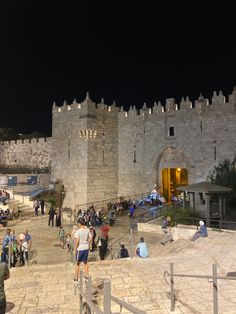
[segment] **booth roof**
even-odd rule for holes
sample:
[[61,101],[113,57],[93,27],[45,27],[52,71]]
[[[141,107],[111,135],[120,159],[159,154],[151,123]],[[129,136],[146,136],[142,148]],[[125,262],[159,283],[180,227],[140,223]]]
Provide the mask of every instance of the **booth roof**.
[[212,193],[228,193],[232,191],[232,188],[227,187],[214,184],[207,182],[201,182],[197,183],[186,186],[177,187],[176,189],[179,191],[195,192]]

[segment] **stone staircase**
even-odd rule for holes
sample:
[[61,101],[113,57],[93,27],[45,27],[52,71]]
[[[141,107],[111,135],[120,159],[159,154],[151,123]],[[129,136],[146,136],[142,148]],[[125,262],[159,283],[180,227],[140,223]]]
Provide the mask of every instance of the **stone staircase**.
[[[221,233],[210,231],[208,238],[200,239],[194,243],[186,240],[178,240],[163,247],[156,238],[148,243],[149,235],[145,235],[149,246],[150,257],[146,259],[134,258],[99,261],[90,262],[90,274],[93,278],[94,290],[103,279],[111,279],[113,295],[134,306],[150,314],[159,314],[170,313],[170,302],[169,295],[170,289],[164,278],[164,271],[169,270],[169,264],[173,261],[175,271],[184,274],[210,275],[212,271],[212,264],[216,263],[218,267],[218,274],[224,276],[229,272],[236,270],[236,252],[235,248],[236,238],[236,233]],[[56,256],[57,263],[42,265],[43,259],[38,259],[38,265],[34,264],[28,267],[17,268],[11,269],[11,277],[6,283],[7,301],[15,305],[8,313],[76,313],[79,308],[78,291],[73,284],[73,264],[68,262],[68,255],[60,247],[51,246],[50,251],[46,244],[44,253],[40,250],[40,254],[47,256],[52,262]],[[194,313],[203,314],[213,313],[212,304],[212,283],[205,279],[181,278],[175,277],[175,286],[177,299],[174,313]],[[222,280],[219,283],[219,313],[235,313],[235,305],[236,301],[235,294],[236,281]],[[42,234],[33,242],[36,246],[47,239],[49,244],[51,237],[55,236],[56,230],[49,227],[47,235]],[[119,312],[119,307],[113,303],[112,308],[113,312]],[[63,254],[67,257],[67,261],[61,263]],[[38,223],[45,223],[44,217]],[[101,302],[101,296],[98,296],[99,302]]]
[[[170,288],[164,277],[164,272],[170,268],[170,263],[173,262],[175,271],[182,274],[212,275],[212,263],[218,264],[218,274],[224,276],[229,272],[236,271],[236,233],[209,231],[208,238],[201,238],[195,242],[187,240],[177,240],[164,246],[160,244],[163,234],[157,234],[134,231],[134,247],[142,235],[148,244],[150,255],[148,259],[133,258],[99,261],[98,252],[90,254],[90,275],[92,276],[95,291],[104,279],[111,279],[112,295],[150,314],[162,314],[170,313],[170,300],[169,296]],[[74,286],[73,281],[74,266],[70,262],[70,254],[59,247],[58,234],[58,228],[47,227],[47,216],[34,217],[32,207],[26,208],[22,207],[22,221],[18,220],[8,222],[18,234],[27,228],[34,239],[30,266],[11,268],[11,278],[5,282],[5,289],[7,297],[9,313],[31,314],[42,313],[58,313],[65,314],[76,313],[79,309],[78,289]],[[177,277],[174,279],[177,299],[174,313],[184,313],[207,314],[213,313],[212,304],[212,283],[205,279],[181,278]],[[235,308],[236,299],[235,295],[236,281],[222,280],[219,283],[219,313],[236,313]],[[110,242],[115,241],[123,232],[128,232],[129,224],[127,217],[120,217],[110,232]],[[68,223],[63,223],[66,233],[70,231],[72,226]],[[117,305],[112,303],[112,311],[117,313],[121,310]],[[122,241],[128,247],[129,239],[128,234]],[[102,305],[102,300],[100,292],[97,301]],[[123,308],[122,312],[127,313]]]

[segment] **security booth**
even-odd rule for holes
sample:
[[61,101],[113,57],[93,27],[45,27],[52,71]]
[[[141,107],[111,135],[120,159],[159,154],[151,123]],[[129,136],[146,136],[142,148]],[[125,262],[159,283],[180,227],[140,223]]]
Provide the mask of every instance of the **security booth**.
[[226,194],[231,192],[232,190],[231,188],[214,184],[207,182],[201,182],[193,184],[176,188],[179,191],[184,193],[184,200],[183,204],[184,208],[187,200],[189,202],[190,206],[194,208],[202,217],[205,217],[207,226],[210,226],[210,219],[218,219],[221,225],[222,219],[226,211]]

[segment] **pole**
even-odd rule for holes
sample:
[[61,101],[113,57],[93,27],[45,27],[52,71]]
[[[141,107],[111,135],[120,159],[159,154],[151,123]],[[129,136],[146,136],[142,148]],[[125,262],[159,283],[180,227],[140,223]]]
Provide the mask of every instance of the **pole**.
[[10,269],[11,263],[11,242],[9,242],[8,253],[8,266]]
[[133,230],[131,227],[130,232],[130,257],[133,258]]
[[[83,297],[81,293],[79,294],[80,308],[79,310],[80,314],[83,314]],[[80,290],[83,291],[83,273],[84,272],[80,271]]]
[[218,314],[218,295],[217,278],[217,266],[218,265],[214,264],[212,266],[213,283],[213,312],[214,314]]
[[172,263],[170,263],[170,285],[171,289],[170,293],[171,303],[171,311],[174,311],[175,309],[175,302],[174,287],[174,264]]
[[104,279],[104,303],[103,301],[104,307],[104,314],[110,314],[111,312],[111,284],[110,280],[106,279],[105,281]]

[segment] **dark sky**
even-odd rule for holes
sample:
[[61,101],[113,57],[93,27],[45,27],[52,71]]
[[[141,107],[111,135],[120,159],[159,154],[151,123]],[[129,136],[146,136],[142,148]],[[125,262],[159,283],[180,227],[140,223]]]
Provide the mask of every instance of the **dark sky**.
[[13,127],[19,132],[28,133],[36,130],[51,135],[51,107],[54,99],[60,105],[66,98],[70,103],[75,97],[79,101],[84,100],[86,91],[89,91],[92,99],[97,102],[103,97],[108,104],[115,99],[118,105],[123,105],[126,109],[130,105],[142,106],[144,102],[151,106],[156,99],[163,102],[167,98],[174,97],[178,103],[182,96],[190,96],[191,100],[195,100],[201,91],[206,97],[211,97],[214,90],[222,90],[225,95],[229,94],[236,82],[236,1],[208,1],[212,5],[208,7],[200,1],[153,1],[155,5],[148,1],[143,1],[139,4],[135,1],[99,1],[19,0],[0,0],[0,58],[1,62],[0,75],[1,106],[0,127]]

